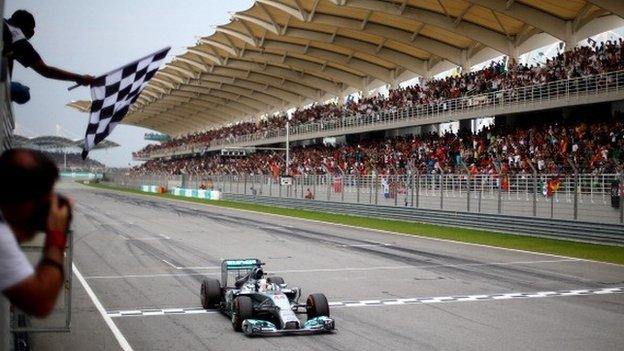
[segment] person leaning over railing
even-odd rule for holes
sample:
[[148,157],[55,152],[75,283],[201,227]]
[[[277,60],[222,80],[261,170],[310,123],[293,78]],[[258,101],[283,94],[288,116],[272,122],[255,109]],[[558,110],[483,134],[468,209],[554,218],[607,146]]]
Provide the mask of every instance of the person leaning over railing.
[[[15,59],[23,66],[27,68],[31,68],[41,75],[47,78],[66,81],[73,81],[81,85],[90,85],[93,81],[95,77],[88,75],[81,75],[47,65],[28,40],[35,35],[35,20],[33,15],[27,11],[23,10],[16,10],[9,19],[5,19],[3,25],[3,39],[4,47],[1,54],[8,59],[9,74],[12,74],[13,62]],[[17,82],[11,82],[11,97],[12,101],[23,104],[29,101],[30,97],[29,88]]]
[[[0,290],[4,296],[0,296],[0,319],[5,321],[9,313],[8,302],[25,313],[38,317],[44,317],[51,313],[63,284],[65,271],[63,263],[66,240],[71,218],[71,206],[67,200],[54,192],[53,187],[59,176],[58,170],[53,162],[39,151],[19,149],[5,151],[0,158]],[[46,236],[41,260],[34,269],[27,259],[19,244],[31,240],[38,232],[45,232]]]

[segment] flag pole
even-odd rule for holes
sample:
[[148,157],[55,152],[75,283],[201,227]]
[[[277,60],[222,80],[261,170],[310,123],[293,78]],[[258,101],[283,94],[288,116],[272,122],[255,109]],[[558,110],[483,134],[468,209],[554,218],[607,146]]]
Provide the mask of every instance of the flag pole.
[[[131,65],[151,56],[153,56],[158,53],[166,50],[170,50],[172,48],[169,46],[155,51],[142,57],[120,67],[116,69],[114,69],[106,73],[100,75],[95,78],[96,79],[106,76],[112,73]],[[80,84],[76,83],[76,84],[67,88],[68,92],[80,86]]]

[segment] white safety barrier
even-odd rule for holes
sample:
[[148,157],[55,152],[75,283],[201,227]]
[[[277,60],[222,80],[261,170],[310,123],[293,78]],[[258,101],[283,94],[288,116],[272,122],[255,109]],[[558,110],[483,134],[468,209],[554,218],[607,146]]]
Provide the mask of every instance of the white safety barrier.
[[221,200],[221,192],[216,190],[195,189],[185,188],[174,188],[171,192],[173,195],[178,196],[188,197],[195,198],[213,200]]
[[154,193],[160,193],[160,186],[152,185],[142,185],[141,187],[141,191],[145,192]]

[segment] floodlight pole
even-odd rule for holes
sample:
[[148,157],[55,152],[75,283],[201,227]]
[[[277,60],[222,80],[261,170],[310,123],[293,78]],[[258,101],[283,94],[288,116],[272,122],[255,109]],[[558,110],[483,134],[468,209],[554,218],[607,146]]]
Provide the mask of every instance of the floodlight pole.
[[289,135],[289,125],[290,117],[288,117],[286,123],[286,164],[285,175],[287,176],[289,175],[290,155]]

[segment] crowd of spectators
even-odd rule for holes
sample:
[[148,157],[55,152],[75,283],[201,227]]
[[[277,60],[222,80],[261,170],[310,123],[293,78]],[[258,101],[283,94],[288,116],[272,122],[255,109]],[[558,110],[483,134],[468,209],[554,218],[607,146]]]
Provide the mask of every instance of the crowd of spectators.
[[[291,152],[290,175],[327,174],[339,175],[344,174],[366,175],[405,174],[411,171],[423,174],[452,173],[495,174],[499,172],[509,174],[532,173],[532,165],[538,173],[551,174],[573,173],[570,161],[583,173],[616,173],[617,162],[624,163],[624,119],[622,114],[618,114],[610,121],[590,121],[562,124],[556,123],[523,128],[515,127],[487,127],[475,134],[465,131],[440,135],[434,133],[417,136],[403,136],[386,139],[367,140],[353,145],[344,144],[335,146],[321,145],[293,148]],[[285,156],[283,151],[261,151],[242,157],[229,157],[218,155],[210,155],[172,159],[154,159],[134,168],[130,171],[136,175],[157,174],[172,175],[183,174],[214,174],[269,175],[278,176],[285,171]]]
[[[541,65],[534,65],[494,62],[479,71],[438,79],[431,79],[416,85],[390,90],[387,96],[379,95],[362,98],[357,101],[350,99],[344,104],[331,103],[325,104],[315,104],[307,108],[295,110],[291,116],[291,126],[309,123],[331,121],[335,121],[350,115],[369,115],[382,111],[393,112],[400,108],[438,104],[445,100],[463,96],[510,89],[560,80],[620,70],[624,69],[624,40],[599,43],[591,42],[590,46],[578,46],[567,52],[561,52]],[[285,127],[287,115],[283,113],[258,122],[244,122],[208,131],[185,136],[160,144],[151,144],[134,155],[144,157],[157,150],[175,149],[183,146],[209,145],[212,140],[227,140],[244,135],[255,134],[265,135],[269,131]]]
[[[43,152],[49,158],[56,164],[58,168],[62,170],[75,171],[94,171],[98,170],[100,171],[104,169],[105,165],[97,161],[87,157],[85,160],[83,160],[80,153],[66,153],[66,159],[64,154],[59,152]],[[65,166],[65,160],[66,162],[66,169]]]

